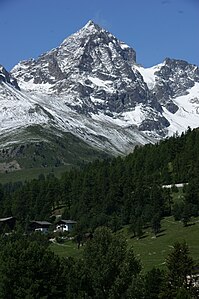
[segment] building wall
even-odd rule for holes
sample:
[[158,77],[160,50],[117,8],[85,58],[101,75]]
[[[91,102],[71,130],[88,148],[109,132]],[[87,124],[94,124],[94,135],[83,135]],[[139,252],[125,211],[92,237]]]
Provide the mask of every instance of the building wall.
[[66,231],[71,231],[72,230],[74,225],[69,223],[67,224],[60,224],[56,226],[56,230],[59,231],[65,232]]

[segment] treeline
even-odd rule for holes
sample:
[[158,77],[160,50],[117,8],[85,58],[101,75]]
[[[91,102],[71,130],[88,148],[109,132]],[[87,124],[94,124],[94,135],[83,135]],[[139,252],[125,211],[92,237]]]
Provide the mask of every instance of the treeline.
[[68,258],[62,259],[55,255],[48,247],[49,243],[42,234],[34,234],[29,236],[17,233],[6,236],[0,238],[0,298],[5,299],[43,298],[62,299],[81,299],[85,298],[90,299],[161,299],[169,299],[180,298],[193,299],[198,298],[198,289],[195,284],[197,279],[194,275],[193,261],[189,256],[189,251],[186,243],[176,243],[173,248],[166,261],[166,271],[161,271],[155,268],[145,274],[141,272],[141,264],[134,254],[132,248],[128,248],[127,244],[124,238],[113,233],[105,227],[96,229],[92,240],[87,241],[83,253],[83,259],[78,259]]
[[[189,129],[186,133],[179,136],[174,136],[158,143],[154,145],[148,144],[142,147],[136,147],[134,152],[124,158],[119,157],[102,161],[98,160],[85,166],[82,170],[72,170],[64,174],[61,179],[57,179],[52,173],[45,178],[42,174],[37,179],[24,183],[14,183],[0,186],[0,217],[15,216],[21,225],[25,226],[28,220],[49,220],[52,215],[52,211],[60,206],[64,206],[63,219],[70,219],[77,220],[79,229],[94,229],[99,226],[104,225],[108,226],[114,231],[126,224],[131,224],[132,230],[137,234],[141,233],[143,225],[153,225],[154,232],[158,232],[160,225],[160,221],[162,217],[173,214],[177,220],[184,219],[185,226],[191,215],[197,216],[199,212],[199,130],[196,129],[192,131]],[[173,204],[170,190],[162,188],[162,184],[189,183],[184,189],[184,198],[182,202],[177,204]]]

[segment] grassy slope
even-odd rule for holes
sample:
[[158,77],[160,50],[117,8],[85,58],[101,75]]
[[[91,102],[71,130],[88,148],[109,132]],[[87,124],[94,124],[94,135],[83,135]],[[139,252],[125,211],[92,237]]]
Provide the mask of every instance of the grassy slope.
[[46,175],[50,173],[53,173],[56,177],[60,178],[62,174],[72,168],[70,167],[72,166],[62,166],[58,167],[53,167],[39,168],[35,168],[23,169],[18,171],[14,171],[9,173],[0,173],[0,182],[1,184],[5,184],[11,182],[15,182],[20,181],[24,182],[24,181],[28,180],[28,181],[36,178],[37,179],[40,174],[42,174]]
[[[73,167],[80,167],[86,163],[91,162],[96,159],[103,159],[108,157],[109,155],[103,152],[93,148],[82,140],[69,133],[64,133],[54,129],[53,130],[45,129],[40,126],[35,126],[24,129],[17,138],[23,142],[18,145],[13,146],[10,153],[5,154],[0,151],[0,163],[5,162],[9,162],[15,160],[18,162],[22,169],[8,173],[0,173],[0,183],[4,183],[18,181],[30,180],[38,177],[40,173],[46,174],[53,171],[55,175],[59,177],[61,173],[70,169]],[[36,142],[28,142],[30,137],[38,141]]]
[[[195,262],[199,262],[199,241],[198,237],[199,223],[199,218],[194,218],[188,227],[183,227],[182,222],[175,222],[172,217],[166,217],[162,222],[162,226],[161,233],[155,238],[150,228],[146,231],[142,238],[138,240],[130,236],[128,232],[128,227],[123,228],[122,231],[125,235],[127,239],[129,246],[132,245],[134,249],[135,254],[141,261],[143,266],[143,270],[147,271],[151,269],[155,266],[163,270],[165,266],[165,259],[172,249],[173,244],[177,241],[185,241],[189,246],[191,255]],[[69,241],[64,245],[60,245],[52,244],[51,249],[57,254],[62,257],[72,256],[75,257],[81,257],[82,249],[78,250],[76,244]]]
[[52,250],[61,257],[77,257],[81,258],[82,257],[82,253],[83,247],[80,247],[80,249],[77,248],[77,244],[75,242],[71,241],[65,241],[65,243],[63,244],[56,244],[54,243],[50,245],[51,250]]
[[199,241],[198,237],[199,223],[199,217],[194,219],[190,222],[188,227],[183,227],[182,223],[178,221],[174,221],[173,217],[166,217],[162,222],[162,226],[160,234],[155,238],[150,228],[148,229],[140,240],[138,240],[135,238],[128,238],[131,237],[127,234],[128,243],[133,246],[135,254],[141,261],[144,267],[144,271],[150,270],[154,266],[163,269],[165,264],[165,260],[168,255],[172,250],[173,244],[177,241],[181,242],[185,240],[189,247],[191,256],[192,256],[195,262],[199,262]]

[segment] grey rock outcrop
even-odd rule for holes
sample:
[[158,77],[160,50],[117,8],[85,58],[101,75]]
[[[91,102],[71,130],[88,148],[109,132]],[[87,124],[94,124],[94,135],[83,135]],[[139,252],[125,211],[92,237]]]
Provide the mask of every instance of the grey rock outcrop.
[[2,82],[6,82],[12,85],[17,89],[20,90],[20,88],[19,87],[16,79],[12,77],[10,73],[1,65],[0,66],[0,83]]

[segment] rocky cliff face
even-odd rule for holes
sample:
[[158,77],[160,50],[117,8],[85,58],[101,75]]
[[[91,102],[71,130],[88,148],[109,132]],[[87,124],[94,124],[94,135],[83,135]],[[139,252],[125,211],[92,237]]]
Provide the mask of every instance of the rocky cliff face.
[[19,87],[16,79],[12,77],[10,73],[1,65],[0,66],[0,83],[5,82],[3,83],[7,83],[13,86],[17,89],[20,90],[20,88]]
[[25,89],[35,92],[44,85],[46,87],[45,92],[51,95],[55,94],[66,98],[65,104],[69,107],[81,114],[92,117],[92,114],[98,115],[100,113],[117,118],[123,118],[123,114],[133,110],[139,105],[145,114],[144,122],[138,125],[139,130],[156,130],[161,134],[165,135],[164,131],[164,127],[169,125],[165,118],[161,114],[162,110],[155,94],[150,91],[139,72],[132,67],[136,62],[136,55],[135,51],[123,42],[119,41],[111,34],[91,21],[78,32],[63,41],[59,47],[43,55],[36,60],[25,61],[19,64],[13,69],[12,73],[19,81],[21,86]]
[[164,64],[160,69],[160,70],[155,73],[158,79],[153,89],[153,91],[161,104],[165,105],[165,106],[170,112],[174,113],[178,110],[178,106],[173,103],[172,100],[173,99],[180,96],[186,95],[188,94],[188,90],[194,87],[195,83],[199,81],[199,69],[197,66],[191,65],[188,62],[180,60],[176,60],[167,58]]
[[[199,126],[199,68],[184,61],[166,58],[164,62],[151,68],[146,69],[136,63],[136,51],[90,20],[83,28],[63,41],[60,46],[40,56],[39,58],[21,62],[13,68],[10,74],[0,67],[0,87],[2,91],[0,98],[4,103],[4,113],[0,112],[0,120],[5,124],[0,134],[7,134],[20,127],[25,127],[39,124],[49,130],[55,128],[62,132],[69,132],[83,140],[92,147],[114,154],[130,152],[136,144],[142,144],[155,141],[173,134],[177,131],[181,132],[186,130],[188,126],[193,127]],[[16,105],[10,104],[9,98],[15,101]],[[21,110],[17,111],[17,104]],[[7,94],[5,99],[3,92]]]

